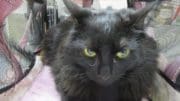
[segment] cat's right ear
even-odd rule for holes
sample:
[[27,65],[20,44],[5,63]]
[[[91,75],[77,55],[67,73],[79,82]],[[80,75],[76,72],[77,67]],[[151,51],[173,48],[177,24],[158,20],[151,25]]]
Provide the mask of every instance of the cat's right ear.
[[144,26],[144,21],[149,12],[153,10],[153,8],[154,8],[160,4],[162,2],[158,0],[157,0],[153,2],[148,4],[147,6],[139,10],[132,14],[130,14],[131,24],[134,24],[132,25],[139,28],[143,28]]
[[86,8],[83,8],[79,6],[70,0],[63,0],[64,3],[67,8],[72,16],[73,17],[77,19],[78,21],[82,20],[82,19],[87,17],[91,15],[91,11]]

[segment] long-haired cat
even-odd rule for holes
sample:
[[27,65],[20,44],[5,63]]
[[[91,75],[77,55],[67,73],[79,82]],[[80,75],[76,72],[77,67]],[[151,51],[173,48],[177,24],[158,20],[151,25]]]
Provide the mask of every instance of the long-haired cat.
[[157,81],[160,77],[157,74],[158,63],[157,60],[159,52],[156,42],[152,38],[147,36],[144,30],[144,20],[149,11],[151,10],[154,4],[149,5],[142,9],[137,11],[130,9],[115,10],[111,9],[101,10],[91,10],[84,8],[78,6],[69,0],[63,0],[71,15],[72,16],[61,22],[56,26],[52,28],[46,33],[45,38],[43,42],[44,63],[50,65],[53,74],[55,78],[56,85],[59,92],[63,93],[66,101],[141,101],[142,98],[150,98],[154,101],[169,101],[166,98],[167,92],[165,88],[163,95],[159,94],[162,91],[157,87],[161,86],[161,82]]

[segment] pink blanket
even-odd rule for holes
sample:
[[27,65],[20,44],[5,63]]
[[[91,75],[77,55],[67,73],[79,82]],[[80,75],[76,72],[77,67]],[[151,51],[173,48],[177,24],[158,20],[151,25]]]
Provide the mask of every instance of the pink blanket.
[[54,80],[53,79],[48,66],[44,66],[44,67],[40,74],[38,74],[37,78],[36,78],[32,84],[32,85],[26,94],[22,97],[22,101],[60,101],[60,100],[59,96],[55,88]]
[[39,56],[37,56],[35,65],[31,71],[22,81],[17,84],[15,84],[17,85],[6,92],[0,95],[0,101],[61,101],[60,98],[60,97],[56,90],[54,82],[52,75],[50,71],[50,67],[46,66],[43,66]]

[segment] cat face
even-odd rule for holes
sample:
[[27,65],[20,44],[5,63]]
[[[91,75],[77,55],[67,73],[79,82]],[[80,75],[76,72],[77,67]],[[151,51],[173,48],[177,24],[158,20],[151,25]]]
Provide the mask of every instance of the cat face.
[[[135,11],[131,9],[113,10],[114,9],[100,10],[98,11],[81,8],[68,0],[63,0],[66,6],[72,15],[70,19],[66,19],[56,26],[50,30],[48,32],[43,43],[44,43],[45,57],[46,57],[44,61],[51,64],[53,74],[55,75],[56,83],[66,91],[70,94],[76,92],[77,88],[81,92],[91,84],[97,84],[103,86],[107,86],[112,85],[117,83],[120,84],[129,86],[136,91],[140,91],[141,88],[142,94],[152,85],[153,77],[155,73],[157,65],[156,59],[158,56],[158,51],[156,43],[153,39],[147,36],[144,31],[144,24],[143,24],[145,16],[152,7],[151,6],[138,11]],[[120,88],[127,87],[125,86],[121,86]]]
[[[111,9],[98,12],[91,12],[91,15],[76,20],[79,22],[70,28],[69,34],[64,42],[63,48],[64,60],[65,61],[73,66],[73,68],[86,75],[88,79],[100,85],[107,86],[117,82],[125,81],[129,80],[134,79],[138,76],[142,76],[150,74],[155,70],[155,67],[146,66],[142,66],[148,63],[152,65],[156,64],[155,60],[157,51],[156,44],[154,40],[145,35],[144,30],[140,29],[133,25],[130,19],[130,14],[134,13],[133,11],[125,9],[120,11],[110,10]],[[125,18],[121,16],[123,12],[127,13]]]

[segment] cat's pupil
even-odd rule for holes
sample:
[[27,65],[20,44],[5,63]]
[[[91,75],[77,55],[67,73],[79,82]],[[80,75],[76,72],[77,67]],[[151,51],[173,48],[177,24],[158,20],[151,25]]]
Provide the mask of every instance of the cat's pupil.
[[125,53],[127,50],[128,49],[124,47],[120,49],[120,52]]

